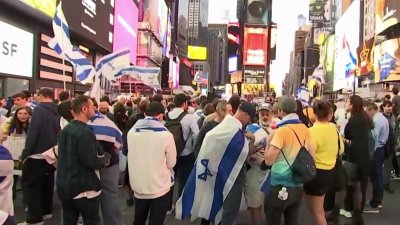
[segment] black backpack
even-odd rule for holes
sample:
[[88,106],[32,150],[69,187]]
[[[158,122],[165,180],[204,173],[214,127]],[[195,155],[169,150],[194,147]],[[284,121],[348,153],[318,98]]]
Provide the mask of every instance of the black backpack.
[[182,153],[185,148],[187,139],[185,140],[183,133],[181,122],[181,121],[186,114],[187,116],[187,112],[183,112],[179,117],[173,120],[169,118],[168,114],[166,114],[166,122],[165,126],[172,134],[173,135],[178,156]]
[[391,158],[390,157],[394,152],[396,144],[396,139],[393,127],[390,124],[390,119],[389,121],[389,134],[388,139],[385,145],[384,146],[385,155],[385,159]]
[[290,128],[294,133],[301,147],[296,158],[295,159],[292,165],[290,165],[286,157],[282,151],[284,158],[292,172],[292,176],[293,180],[297,183],[304,183],[302,184],[312,181],[316,176],[316,167],[315,162],[312,156],[305,147],[305,144],[306,140],[304,140],[304,144],[302,144],[298,136],[295,131],[291,128]]

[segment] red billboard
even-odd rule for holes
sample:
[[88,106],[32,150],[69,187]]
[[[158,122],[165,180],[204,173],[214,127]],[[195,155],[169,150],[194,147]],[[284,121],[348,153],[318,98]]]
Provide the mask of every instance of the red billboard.
[[268,28],[244,27],[244,38],[243,55],[244,53],[243,60],[243,65],[252,65],[263,66],[267,64],[268,41]]

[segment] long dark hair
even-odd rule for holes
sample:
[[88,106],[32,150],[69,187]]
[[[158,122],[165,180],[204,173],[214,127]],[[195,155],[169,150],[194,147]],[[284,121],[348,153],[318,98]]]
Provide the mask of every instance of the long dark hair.
[[26,110],[29,115],[32,116],[32,110],[30,107],[26,106],[25,107],[21,107],[17,109],[14,115],[11,120],[9,133],[12,133],[14,130],[16,134],[22,134],[24,130],[26,132],[27,132],[29,125],[29,119],[27,120],[25,128],[23,125],[24,125],[18,118],[18,112],[22,110]]
[[297,106],[296,114],[299,116],[300,121],[301,121],[308,127],[312,126],[311,125],[311,122],[309,118],[304,114],[303,109],[303,105],[301,101],[300,100],[296,100]]
[[356,95],[352,95],[349,100],[352,106],[351,113],[351,117],[363,117],[368,123],[371,127],[372,128],[373,128],[373,124],[372,120],[365,111],[364,108],[364,104],[363,100],[360,96]]

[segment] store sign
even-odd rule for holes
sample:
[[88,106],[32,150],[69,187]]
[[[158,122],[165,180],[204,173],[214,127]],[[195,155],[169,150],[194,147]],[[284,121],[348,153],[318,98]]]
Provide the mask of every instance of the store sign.
[[138,9],[136,5],[130,0],[115,0],[115,19],[114,30],[113,51],[116,51],[127,48],[130,50],[130,62],[135,65],[136,65],[137,42],[138,38]]
[[207,48],[205,47],[197,46],[193,46],[189,45],[188,48],[188,58],[192,60],[206,60],[207,58]]
[[33,71],[33,51],[34,35],[31,33],[1,21],[0,22],[0,28],[1,32],[0,39],[0,73],[2,73],[26,77],[32,77]]
[[377,6],[376,27],[377,34],[378,34],[384,31],[388,28],[399,23],[400,23],[400,1],[398,0],[388,0],[384,1],[376,1]]
[[351,5],[336,24],[335,29],[335,53],[334,78],[334,91],[345,88],[346,89],[352,89],[353,87],[354,77],[357,71],[357,49],[360,43],[359,41],[360,12],[360,1],[354,1]]
[[374,54],[375,81],[375,82],[392,81],[400,81],[400,38],[396,38],[398,39],[393,39],[385,41],[375,47]]
[[252,66],[246,66],[244,69],[244,71],[245,83],[252,84],[262,84],[264,83],[265,71],[265,65],[264,67]]
[[265,66],[267,62],[268,42],[268,28],[259,28],[245,27],[244,36],[244,44],[243,48],[244,53],[243,62],[244,65],[256,65]]
[[57,2],[57,0],[19,0],[21,1],[33,8],[34,8],[51,17],[53,17],[55,14]]
[[114,15],[114,6],[115,0],[100,0],[102,1],[84,0],[80,1],[74,0],[69,0],[67,1],[63,1],[63,10],[70,29],[80,35],[84,38],[89,40],[109,51],[112,51],[113,45],[113,37]]

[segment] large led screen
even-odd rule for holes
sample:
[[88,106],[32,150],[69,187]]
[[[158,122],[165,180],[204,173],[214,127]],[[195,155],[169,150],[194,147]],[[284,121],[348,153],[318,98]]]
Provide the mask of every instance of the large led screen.
[[375,82],[392,81],[400,81],[400,38],[396,38],[398,39],[393,39],[385,41],[375,47],[374,54],[375,81]]
[[33,63],[33,49],[34,35],[31,33],[1,21],[0,22],[0,28],[1,32],[0,39],[0,73],[4,73],[12,75],[27,77],[32,77]]
[[71,30],[79,35],[80,35],[92,42],[93,42],[107,50],[112,52],[113,36],[114,14],[114,0],[68,0],[63,2],[63,11],[68,23]]
[[21,0],[21,1],[30,6],[38,10],[51,17],[53,17],[55,13],[56,9],[57,0]]
[[398,0],[380,0],[376,1],[377,12],[376,19],[376,33],[378,34],[384,31],[388,28],[399,23],[400,23],[400,1]]
[[114,38],[113,51],[117,51],[126,48],[130,49],[130,62],[136,66],[137,41],[138,35],[138,9],[135,3],[131,0],[115,0],[115,9],[114,32]]
[[333,89],[337,90],[345,88],[346,89],[352,89],[355,75],[357,70],[357,49],[359,45],[360,33],[359,34],[360,18],[360,1],[357,0],[353,2],[337,23],[335,29],[335,53],[334,78],[334,82]]
[[269,29],[265,28],[245,27],[244,34],[244,47],[243,65],[255,65],[262,66],[266,65],[267,61],[268,41],[268,30]]

